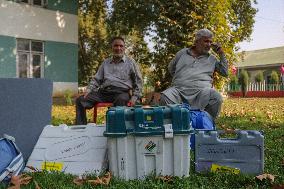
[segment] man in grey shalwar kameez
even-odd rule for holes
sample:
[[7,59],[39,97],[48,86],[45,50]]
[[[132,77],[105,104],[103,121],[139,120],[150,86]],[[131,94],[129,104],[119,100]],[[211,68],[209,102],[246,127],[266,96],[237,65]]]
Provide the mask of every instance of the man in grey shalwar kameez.
[[[228,76],[228,64],[223,51],[220,45],[215,44],[212,42],[213,36],[212,32],[207,29],[200,29],[196,34],[194,43],[192,47],[183,49],[179,51],[169,65],[169,71],[173,78],[171,87],[162,92],[160,102],[161,105],[171,104],[186,103],[190,104],[192,108],[196,108],[207,111],[215,120],[220,111],[222,102],[222,97],[212,86],[214,70],[226,77]],[[219,60],[213,55],[209,53],[211,47],[219,56]]]

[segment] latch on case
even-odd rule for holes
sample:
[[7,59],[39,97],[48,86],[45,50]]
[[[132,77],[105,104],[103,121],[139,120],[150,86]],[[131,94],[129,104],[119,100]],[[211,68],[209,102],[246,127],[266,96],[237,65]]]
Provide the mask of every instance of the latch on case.
[[172,124],[166,124],[164,125],[165,131],[165,136],[163,137],[168,138],[173,138],[173,133]]

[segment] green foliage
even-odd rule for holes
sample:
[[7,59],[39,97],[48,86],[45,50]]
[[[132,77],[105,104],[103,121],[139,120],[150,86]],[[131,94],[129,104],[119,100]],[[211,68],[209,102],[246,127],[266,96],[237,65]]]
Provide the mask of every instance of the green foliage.
[[68,105],[72,105],[73,104],[72,99],[73,94],[71,90],[65,90],[64,93],[64,98],[67,106]]
[[[168,87],[171,81],[171,77],[168,73],[167,66],[177,51],[192,44],[195,31],[202,28],[207,28],[211,30],[215,33],[215,40],[221,43],[228,58],[230,63],[236,60],[234,52],[236,44],[243,40],[248,39],[252,31],[254,21],[253,18],[257,12],[251,5],[256,2],[249,0],[239,1],[235,0],[229,1],[225,0],[185,1],[180,0],[174,1],[163,0],[149,1],[119,0],[113,0],[113,11],[110,17],[109,22],[115,25],[115,28],[119,28],[121,32],[126,33],[131,32],[133,28],[150,37],[154,45],[153,59],[152,63],[154,70],[150,76],[152,83],[158,91],[163,90]],[[226,81],[221,77],[216,75],[216,87]],[[162,84],[156,85],[157,82]]]
[[233,85],[237,85],[238,83],[238,79],[236,75],[231,75],[230,80],[230,84]]
[[109,36],[107,30],[106,18],[107,14],[106,15],[107,8],[106,10],[107,5],[105,0],[95,0],[89,1],[83,0],[79,0],[79,10],[78,14],[79,18],[79,74],[78,72],[79,80],[79,85],[82,86],[86,85],[89,81],[91,76],[96,73],[98,67],[108,55],[109,45]]
[[264,76],[262,71],[260,71],[256,74],[255,79],[255,81],[258,82],[262,82],[264,80]]
[[239,77],[239,82],[241,86],[242,94],[243,92],[243,97],[245,97],[247,92],[247,88],[249,80],[249,78],[248,74],[246,70],[242,70]]
[[149,69],[151,64],[151,60],[152,58],[146,43],[145,42],[143,38],[143,34],[138,31],[133,29],[126,37],[126,54],[132,57],[140,67],[141,73],[142,71],[142,76],[144,76],[148,75],[150,71]]
[[279,77],[276,71],[272,71],[271,74],[271,81],[270,79],[271,84],[278,84],[279,82]]

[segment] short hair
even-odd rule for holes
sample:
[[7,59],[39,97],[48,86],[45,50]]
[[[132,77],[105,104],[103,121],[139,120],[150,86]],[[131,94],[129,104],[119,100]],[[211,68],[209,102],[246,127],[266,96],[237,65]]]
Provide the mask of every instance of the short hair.
[[197,31],[195,35],[195,41],[196,41],[202,38],[203,37],[207,37],[212,38],[213,36],[213,34],[210,30],[206,29],[201,29]]
[[111,44],[116,40],[120,40],[124,42],[125,44],[125,41],[123,37],[119,36],[116,36],[111,39]]

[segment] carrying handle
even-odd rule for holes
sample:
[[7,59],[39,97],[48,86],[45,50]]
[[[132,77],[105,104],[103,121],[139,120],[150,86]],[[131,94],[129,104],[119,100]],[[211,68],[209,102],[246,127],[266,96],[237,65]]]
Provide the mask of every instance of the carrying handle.
[[225,130],[218,130],[217,133],[217,137],[222,140],[223,139],[236,139],[240,136],[240,132],[239,131],[241,130],[227,129]]
[[[151,120],[151,124],[153,124],[157,126],[162,126],[163,124],[162,119],[163,121],[163,112],[162,107],[150,107],[149,109],[153,111],[154,120]],[[135,123],[136,127],[139,127],[139,124],[145,124],[149,123],[148,121],[144,119],[144,112],[145,108],[139,107],[134,109],[135,115]]]
[[4,138],[13,142],[15,142],[15,138],[7,134],[3,134],[3,138]]
[[60,124],[59,126],[63,127],[63,130],[66,130],[64,131],[69,130],[79,130],[77,131],[82,130],[86,129],[86,126],[82,125],[74,126],[68,126],[65,124]]
[[70,126],[69,128],[72,130],[82,130],[86,129],[86,126]]
[[[263,135],[263,131],[247,130],[243,130],[235,129],[237,130],[232,129],[229,129],[225,130],[217,130],[217,135],[219,139],[236,139],[242,137],[246,135],[256,135],[260,134]],[[223,137],[219,135],[228,136],[230,137]]]

